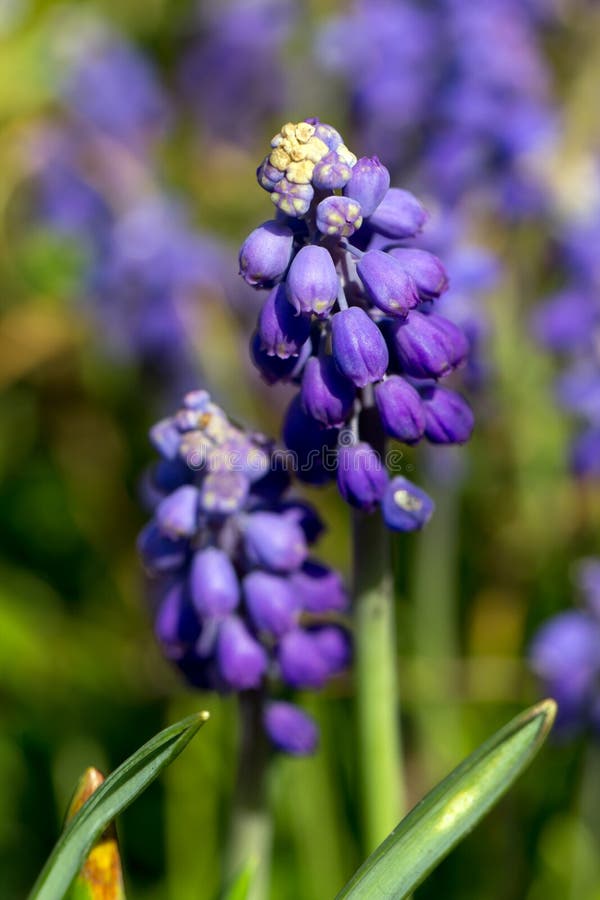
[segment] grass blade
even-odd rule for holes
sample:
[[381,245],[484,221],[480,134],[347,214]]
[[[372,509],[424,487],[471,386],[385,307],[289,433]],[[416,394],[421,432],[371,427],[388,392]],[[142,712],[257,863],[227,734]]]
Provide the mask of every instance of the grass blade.
[[555,701],[545,700],[515,718],[483,744],[430,792],[409,814],[363,864],[338,895],[338,900],[401,900],[409,895],[450,851],[480,820],[507,790],[530,762],[542,745],[552,725],[556,710]]
[[115,817],[131,803],[160,773],[170,762],[178,756],[208,718],[208,713],[202,712],[191,716],[165,729],[140,748],[110,775],[106,780],[89,798],[65,828],[29,896],[29,900],[62,900],[81,867],[94,843]]

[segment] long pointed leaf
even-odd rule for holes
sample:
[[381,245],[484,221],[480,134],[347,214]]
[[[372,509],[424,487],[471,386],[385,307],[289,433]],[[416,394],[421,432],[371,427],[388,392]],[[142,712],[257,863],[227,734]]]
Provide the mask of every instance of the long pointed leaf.
[[61,900],[81,867],[94,842],[114,818],[136,798],[185,747],[208,718],[208,713],[201,712],[172,725],[155,736],[118,767],[88,799],[64,830],[30,894],[29,900]]
[[537,753],[548,734],[554,719],[557,705],[551,700],[545,700],[515,718],[483,744],[430,792],[409,814],[363,864],[338,895],[338,900],[401,900],[409,895],[450,851],[480,820],[508,789]]

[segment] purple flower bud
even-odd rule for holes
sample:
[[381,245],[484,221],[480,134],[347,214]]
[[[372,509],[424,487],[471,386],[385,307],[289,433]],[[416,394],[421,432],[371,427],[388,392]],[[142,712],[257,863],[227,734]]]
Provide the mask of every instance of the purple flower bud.
[[150,430],[149,435],[151,443],[164,459],[171,460],[177,458],[181,436],[180,432],[172,418],[166,418],[155,424]]
[[242,245],[239,255],[240,273],[247,284],[261,288],[269,287],[283,275],[287,268],[291,257],[293,242],[293,234],[290,228],[275,221],[267,221],[251,232]]
[[396,188],[390,188],[376,210],[369,218],[369,225],[376,231],[390,238],[397,239],[412,237],[420,232],[428,217],[428,213],[414,195],[407,191]]
[[298,313],[315,314],[319,316],[326,316],[331,309],[338,295],[339,281],[331,254],[323,247],[312,245],[302,247],[292,262],[286,279],[287,295],[290,303]]
[[351,172],[351,177],[344,189],[343,194],[358,201],[361,207],[362,213],[365,218],[371,216],[384,198],[390,186],[390,173],[376,156],[372,158],[363,157],[358,160]]
[[273,191],[277,185],[284,178],[284,172],[278,169],[271,164],[269,160],[269,156],[267,156],[258,168],[256,174],[259,185],[269,192]]
[[211,460],[211,464],[215,470],[229,470],[233,468],[240,473],[253,485],[260,481],[272,471],[270,455],[272,448],[271,443],[266,441],[262,435],[255,436],[251,434],[234,434],[221,445],[219,452],[215,452]]
[[290,583],[304,611],[316,614],[347,610],[349,603],[349,598],[341,577],[338,572],[314,560],[308,559],[299,570],[290,576]]
[[322,234],[330,236],[350,237],[361,225],[363,220],[359,203],[351,198],[336,195],[326,198],[318,204],[316,212],[316,221],[317,227]]
[[280,576],[257,570],[250,573],[243,579],[243,587],[245,600],[253,625],[257,630],[267,632],[276,637],[280,637],[295,627],[298,619],[299,605],[289,580]]
[[400,263],[402,267],[412,278],[416,285],[419,297],[423,301],[436,299],[447,290],[449,283],[446,270],[440,259],[427,251],[415,248],[392,248],[389,252],[392,257]]
[[166,593],[158,609],[154,627],[155,634],[169,659],[177,659],[183,655],[185,648],[196,641],[200,632],[200,624],[193,608],[186,597],[183,582],[176,582]]
[[264,716],[264,727],[269,738],[276,748],[286,753],[297,756],[309,755],[315,752],[318,742],[318,731],[313,719],[295,705],[285,702],[278,701],[267,704]]
[[291,502],[287,502],[281,505],[280,509],[282,514],[299,524],[304,531],[307,542],[310,544],[314,543],[324,530],[324,525],[322,520],[315,509],[308,503],[298,500]]
[[471,408],[460,394],[444,387],[436,386],[424,388],[421,392],[426,423],[425,435],[430,442],[438,444],[457,444],[464,443],[470,438],[474,425],[474,418]]
[[325,156],[315,165],[312,176],[312,183],[318,190],[333,190],[343,188],[352,176],[352,168],[334,151],[332,151]]
[[194,554],[191,565],[189,587],[192,603],[200,615],[210,617],[222,616],[234,611],[239,604],[240,594],[239,582],[231,560],[226,553],[215,547],[209,547]]
[[358,307],[350,307],[337,313],[331,318],[333,356],[341,372],[358,387],[365,387],[368,383],[381,380],[386,371],[389,361],[388,349],[380,330],[364,310]]
[[195,389],[186,393],[183,398],[183,406],[187,409],[197,412],[205,412],[211,404],[210,394],[205,389]]
[[423,436],[425,429],[425,414],[420,395],[413,386],[400,376],[390,375],[386,380],[375,386],[375,399],[378,411],[386,434],[393,438],[408,444],[417,443]]
[[356,392],[354,384],[341,374],[331,355],[321,357],[312,357],[308,360],[304,370],[301,389],[301,399],[307,413],[313,418],[322,424],[329,427],[336,427],[341,426],[351,413],[353,408]]
[[209,515],[221,516],[230,515],[240,510],[243,506],[247,498],[249,490],[249,479],[242,471],[234,471],[228,468],[222,468],[208,473],[204,478],[201,485],[199,502],[202,510]]
[[280,381],[290,381],[302,372],[306,360],[310,357],[312,350],[312,342],[308,339],[299,352],[299,356],[282,359],[277,356],[271,356],[263,349],[261,338],[257,330],[251,339],[250,346],[250,351],[253,362],[266,383],[272,385]]
[[283,515],[269,512],[256,512],[247,516],[243,525],[245,552],[250,562],[254,565],[261,566],[276,572],[286,572],[296,570],[306,558],[308,551],[304,532],[298,523]]
[[193,485],[185,485],[180,487],[161,501],[156,510],[156,521],[161,531],[170,538],[175,539],[182,537],[190,537],[195,533],[197,525],[199,492]]
[[372,302],[387,315],[404,317],[418,304],[419,298],[416,284],[412,277],[401,264],[388,254],[379,250],[371,250],[364,254],[357,265],[357,271]]
[[278,658],[282,679],[292,687],[300,689],[317,689],[323,686],[328,677],[329,671],[328,664],[313,635],[304,630],[296,629],[284,635],[279,645]]
[[289,182],[285,177],[276,184],[271,193],[271,198],[273,202],[282,212],[291,217],[300,218],[307,213],[314,195],[314,188],[309,184],[302,184]]
[[298,394],[290,404],[284,421],[283,436],[285,445],[295,456],[294,462],[296,478],[309,484],[322,484],[334,477],[337,455],[336,450],[339,430],[332,428],[324,428],[305,412],[302,406],[301,398]]
[[303,315],[297,315],[288,301],[284,283],[273,288],[264,303],[259,316],[258,330],[263,348],[268,355],[286,359],[290,357],[297,357],[310,335],[310,317]]
[[384,520],[388,528],[398,531],[411,531],[420,529],[428,522],[434,510],[434,503],[426,493],[404,477],[398,476],[390,480],[383,497],[381,507]]
[[380,501],[386,489],[388,481],[388,476],[378,453],[367,442],[361,442],[355,445],[339,447],[338,454],[337,484],[341,495],[347,503],[356,508],[371,512]]
[[191,431],[196,430],[198,426],[198,417],[197,412],[189,408],[181,409],[174,415],[174,422],[179,432],[184,433]]
[[390,325],[397,357],[403,371],[407,374],[417,378],[440,378],[464,363],[468,353],[468,342],[460,328],[443,317],[433,313],[426,315],[414,309],[406,320],[396,320]]
[[188,543],[184,540],[173,540],[161,533],[155,522],[150,522],[144,528],[138,537],[137,546],[145,567],[150,574],[158,574],[175,571],[183,565],[186,559]]
[[331,150],[334,150],[343,143],[342,135],[332,126],[328,124],[319,122],[318,119],[313,118],[305,120],[316,127],[314,136],[325,143]]
[[328,670],[328,676],[334,676],[342,672],[349,666],[352,655],[351,646],[348,632],[340,627],[332,625],[328,625],[316,628],[311,632],[321,654],[325,660]]
[[235,690],[246,690],[258,687],[267,669],[268,663],[267,654],[261,645],[253,638],[244,624],[237,616],[231,616],[223,621],[220,627],[217,644],[217,657],[219,669],[222,677],[226,684]]

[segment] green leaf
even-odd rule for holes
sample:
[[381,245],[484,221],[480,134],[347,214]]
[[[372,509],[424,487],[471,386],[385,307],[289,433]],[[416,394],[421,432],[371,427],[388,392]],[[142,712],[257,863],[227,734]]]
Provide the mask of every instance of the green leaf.
[[62,900],[94,843],[113,819],[135,799],[185,747],[208,718],[208,713],[202,712],[188,717],[157,734],[114,771],[90,797],[67,825],[42,871],[30,895],[28,900]]
[[551,728],[556,710],[554,700],[545,700],[518,716],[484,743],[441,782],[415,807],[365,862],[338,895],[338,899],[367,900],[401,900],[409,895],[450,851],[481,819],[508,789],[540,749]]

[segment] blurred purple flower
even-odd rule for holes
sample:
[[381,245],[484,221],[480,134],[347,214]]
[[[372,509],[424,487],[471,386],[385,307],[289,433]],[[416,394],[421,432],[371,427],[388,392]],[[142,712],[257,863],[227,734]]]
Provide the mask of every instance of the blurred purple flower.
[[595,208],[585,221],[562,223],[554,242],[553,253],[556,267],[564,280],[561,288],[542,300],[534,309],[531,319],[532,334],[542,346],[561,358],[563,366],[556,380],[555,397],[560,408],[577,417],[578,425],[584,428],[574,437],[569,454],[571,471],[578,477],[600,479],[600,357],[598,336],[600,332],[600,273],[593,242],[600,237],[600,209]]
[[265,730],[273,744],[282,751],[294,755],[309,755],[315,751],[318,741],[318,730],[312,718],[292,704],[284,702],[275,702],[269,704],[266,709],[264,719]]
[[437,43],[436,31],[438,24],[433,12],[407,0],[356,0],[345,13],[327,23],[319,36],[316,53],[318,64],[326,71],[341,75],[349,85],[353,111],[360,134],[362,149],[371,155],[377,153],[386,165],[396,165],[410,138],[424,123],[429,111],[428,100],[435,79]]
[[[158,500],[151,523],[144,529],[137,545],[160,598],[155,614],[155,632],[167,658],[176,663],[184,676],[195,686],[222,691],[267,688],[266,677],[277,673],[288,687],[320,687],[350,663],[348,637],[341,627],[328,624],[331,615],[347,609],[348,599],[339,575],[313,559],[307,560],[308,548],[322,527],[314,510],[286,495],[287,480],[271,480],[278,463],[271,444],[262,435],[247,433],[231,422],[204,390],[186,394],[181,409],[152,428],[151,439],[162,458],[162,465],[184,464],[189,479],[174,490],[155,481],[154,487]],[[274,704],[267,709],[265,727],[275,746],[293,753],[311,752],[316,743],[316,731],[293,706]],[[224,492],[236,477],[230,506],[220,494],[218,504],[201,501],[215,491],[211,480],[217,475]],[[245,485],[240,499],[237,488],[239,480]]]
[[266,120],[281,115],[287,101],[288,85],[282,52],[295,22],[296,10],[291,0],[229,0],[220,4],[198,5],[196,33],[184,54],[179,70],[179,81],[184,96],[197,114],[199,123],[209,138],[244,145],[252,142]]
[[592,724],[594,712],[598,702],[598,687],[600,676],[600,622],[587,611],[572,610],[556,615],[541,626],[535,635],[529,650],[531,667],[542,683],[544,692],[555,698],[558,703],[557,728],[564,733],[570,734],[579,731]]
[[445,204],[456,205],[472,190],[485,199],[488,206],[509,218],[527,216],[543,208],[545,197],[529,157],[547,148],[557,135],[557,118],[548,66],[540,46],[540,33],[546,22],[529,5],[500,0],[476,4],[455,0],[435,0],[431,3],[356,0],[346,11],[326,23],[320,34],[316,58],[323,71],[342,75],[350,96],[354,122],[359,132],[363,149],[378,153],[387,165],[404,169],[414,167],[418,182]]
[[75,120],[85,128],[95,129],[128,146],[132,151],[141,152],[164,131],[169,118],[167,98],[149,61],[119,37],[112,35],[99,38],[80,48],[77,60],[68,70],[63,86],[63,97],[65,105]]
[[188,388],[198,379],[198,366],[190,336],[197,331],[202,307],[197,301],[202,296],[228,294],[227,252],[217,239],[191,229],[183,206],[161,192],[128,183],[128,193],[120,189],[126,175],[123,158],[100,149],[93,133],[83,133],[69,124],[60,129],[47,129],[36,136],[33,151],[38,164],[33,184],[37,205],[33,213],[41,225],[71,240],[84,250],[77,299],[100,329],[106,348],[112,355],[136,362],[158,374],[169,391]]

